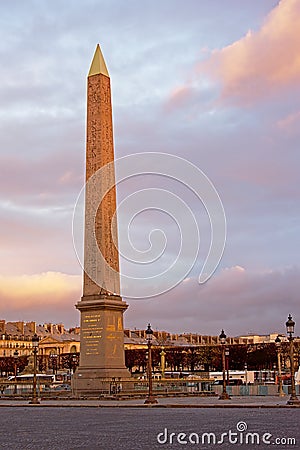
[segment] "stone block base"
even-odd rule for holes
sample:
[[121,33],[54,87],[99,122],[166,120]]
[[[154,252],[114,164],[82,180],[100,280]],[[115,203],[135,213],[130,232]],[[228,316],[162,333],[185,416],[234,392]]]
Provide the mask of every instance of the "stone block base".
[[114,369],[111,368],[107,369],[94,369],[80,368],[80,366],[74,375],[72,382],[72,389],[73,393],[76,397],[87,396],[99,396],[103,394],[115,394],[124,391],[126,387],[126,382],[130,381],[130,373],[126,368]]

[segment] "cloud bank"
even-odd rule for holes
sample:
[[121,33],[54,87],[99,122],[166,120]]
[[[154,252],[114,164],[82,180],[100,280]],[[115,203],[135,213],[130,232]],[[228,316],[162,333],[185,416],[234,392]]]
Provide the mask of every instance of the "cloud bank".
[[[154,329],[163,329],[175,332],[185,332],[190,331],[201,334],[218,334],[223,327],[230,336],[252,333],[266,334],[273,332],[285,332],[284,326],[288,313],[298,310],[298,294],[300,287],[300,269],[294,267],[278,270],[258,271],[248,270],[239,266],[224,269],[200,287],[195,278],[186,279],[177,289],[165,295],[146,301],[130,301],[131,306],[125,316],[127,325],[145,328],[147,321],[150,321]],[[180,316],[180,323],[177,322]]]
[[14,276],[0,276],[0,312],[1,318],[8,320],[34,320],[41,323],[49,321],[58,323],[63,322],[70,326],[78,322],[78,315],[75,311],[74,305],[80,300],[81,292],[81,276],[52,272],[49,272],[32,275]]
[[198,74],[204,73],[220,82],[221,98],[226,101],[234,101],[240,104],[251,104],[284,89],[299,87],[300,67],[300,36],[299,32],[300,10],[300,4],[298,0],[281,0],[278,5],[269,13],[260,29],[256,31],[250,31],[242,38],[220,50],[213,51],[211,57],[206,61],[198,65]]
[[[39,2],[29,1],[0,2],[0,53],[3,63],[0,68],[0,228],[2,318],[48,321],[65,321],[68,326],[78,322],[78,314],[73,306],[81,296],[81,271],[72,246],[72,211],[84,178],[86,76],[96,44],[100,42],[111,78],[113,98],[115,154],[119,156],[145,151],[161,151],[186,158],[205,172],[217,188],[225,208],[228,226],[227,246],[218,273],[201,289],[196,280],[205,251],[201,254],[189,279],[163,297],[143,302],[132,302],[124,320],[127,325],[143,327],[149,319],[155,327],[177,331],[190,329],[211,334],[224,325],[229,333],[243,333],[249,329],[265,331],[276,329],[289,312],[300,318],[300,311],[294,295],[298,286],[300,220],[299,213],[299,54],[299,2],[293,0],[244,2],[242,9],[236,0],[226,0],[226,8],[222,2],[190,0],[188,7],[180,0],[165,0],[158,11],[154,4],[133,0],[127,3],[90,0],[87,6],[74,1],[64,5],[61,1]],[[145,231],[164,225],[156,215],[138,220],[132,230],[135,241],[143,247]],[[198,218],[204,249],[208,244],[201,207],[191,198],[186,199]],[[141,187],[147,182],[136,179],[128,186],[120,186],[119,199]],[[167,223],[167,231],[174,232]],[[158,187],[154,178],[152,187]]]

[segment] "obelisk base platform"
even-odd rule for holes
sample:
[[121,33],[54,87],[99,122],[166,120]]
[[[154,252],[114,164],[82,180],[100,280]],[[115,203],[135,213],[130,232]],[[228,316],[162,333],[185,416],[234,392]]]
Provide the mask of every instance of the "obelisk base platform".
[[81,338],[80,363],[74,375],[72,384],[74,395],[78,397],[86,395],[99,395],[102,393],[111,393],[112,389],[116,391],[122,390],[124,383],[130,379],[130,373],[125,366],[123,315],[128,306],[118,295],[104,294],[83,296],[80,302],[77,303],[76,307],[81,313]]

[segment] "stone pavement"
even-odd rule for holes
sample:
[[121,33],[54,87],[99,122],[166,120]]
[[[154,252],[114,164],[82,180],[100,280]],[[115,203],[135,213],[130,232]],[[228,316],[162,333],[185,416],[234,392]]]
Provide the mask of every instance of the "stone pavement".
[[0,398],[0,407],[22,407],[26,406],[33,407],[93,407],[97,408],[101,407],[134,408],[218,408],[297,408],[297,407],[287,405],[288,396],[283,397],[273,396],[238,396],[230,398],[232,400],[219,400],[218,397],[178,397],[158,398],[158,404],[150,405],[145,405],[143,399],[110,400],[96,399],[86,400],[68,399],[42,400],[39,405],[30,405],[27,400],[17,400],[5,398]]
[[[121,407],[98,407],[88,407],[82,402],[80,407],[33,407],[29,405],[18,407],[5,407],[1,409],[0,432],[0,450],[75,450],[79,449],[94,450],[154,450],[163,448],[173,450],[192,447],[203,450],[210,450],[220,445],[222,449],[234,450],[235,446],[244,450],[249,448],[257,450],[275,448],[279,450],[300,448],[299,408],[202,408],[173,408]],[[187,441],[186,446],[181,440]]]

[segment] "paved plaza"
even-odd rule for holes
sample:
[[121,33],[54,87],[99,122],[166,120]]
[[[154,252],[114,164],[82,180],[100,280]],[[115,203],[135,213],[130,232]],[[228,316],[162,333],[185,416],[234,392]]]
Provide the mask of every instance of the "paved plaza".
[[224,448],[269,448],[271,444],[279,449],[288,448],[299,448],[300,437],[299,424],[300,408],[210,408],[140,408],[132,407],[126,403],[126,407],[86,407],[83,402],[80,407],[73,406],[49,407],[22,406],[18,407],[4,406],[1,410],[1,434],[0,449],[23,450],[27,449],[40,450],[66,450],[87,449],[120,450],[197,448],[208,449],[217,447]]
[[161,398],[158,405],[151,407],[144,406],[143,400],[104,401],[100,400],[43,400],[40,405],[29,405],[24,401],[0,399],[1,429],[0,449],[17,450],[31,449],[36,450],[65,450],[88,449],[119,450],[199,448],[203,449],[224,448],[260,449],[274,447],[280,449],[299,448],[300,438],[299,422],[300,418],[300,408],[286,406],[287,398],[269,397],[236,397],[229,401],[222,401],[217,398]]

